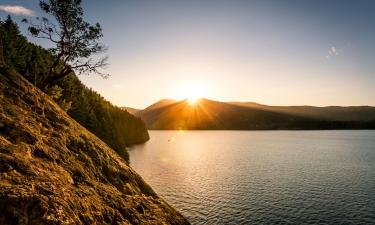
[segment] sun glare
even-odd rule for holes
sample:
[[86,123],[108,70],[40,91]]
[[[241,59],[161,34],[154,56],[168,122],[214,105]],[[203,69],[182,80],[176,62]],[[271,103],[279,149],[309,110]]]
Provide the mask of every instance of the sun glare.
[[188,100],[189,104],[192,105],[193,105],[200,101],[198,100],[200,99],[205,95],[206,91],[206,90],[201,82],[186,82],[183,87],[179,90],[179,99],[184,99]]
[[194,96],[191,97],[190,98],[189,96],[188,101],[190,105],[194,105],[195,104],[199,101],[200,97]]

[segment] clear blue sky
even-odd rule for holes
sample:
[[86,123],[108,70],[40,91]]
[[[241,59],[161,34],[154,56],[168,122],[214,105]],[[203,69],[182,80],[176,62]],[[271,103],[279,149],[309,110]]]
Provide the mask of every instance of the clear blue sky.
[[[110,79],[104,80],[96,76],[80,76],[81,80],[115,104],[142,108],[162,98],[182,98],[197,95],[222,101],[251,101],[274,105],[375,105],[375,1],[351,0],[295,1],[195,0],[184,1],[174,0],[148,0],[116,1],[82,0],[88,21],[101,23],[104,30],[103,42],[109,47],[108,53],[110,66],[107,70],[111,75]],[[33,11],[36,16],[41,14],[36,0],[2,0],[0,5],[20,5]],[[18,21],[25,16],[13,16]],[[7,15],[0,12],[1,17]]]

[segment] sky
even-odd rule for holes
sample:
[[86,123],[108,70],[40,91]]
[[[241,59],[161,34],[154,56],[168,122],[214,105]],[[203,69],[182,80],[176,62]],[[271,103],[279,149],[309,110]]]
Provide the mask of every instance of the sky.
[[[375,1],[353,0],[324,0],[320,1],[296,0],[253,1],[247,0],[115,0],[111,1],[83,0],[86,20],[92,23],[99,22],[102,26],[104,35],[102,42],[108,47],[109,65],[106,70],[111,76],[107,80],[95,75],[81,75],[80,79],[88,86],[92,88],[116,105],[143,108],[163,98],[182,99],[190,97],[203,97],[220,101],[248,101],[271,105],[313,105],[317,106],[340,105],[375,105]],[[42,16],[37,0],[2,0],[0,4],[0,18],[5,17],[9,12],[17,22],[26,17]],[[30,40],[47,47],[48,43],[29,38]],[[25,25],[20,25],[22,31],[26,34]],[[19,6],[11,8],[5,6]]]

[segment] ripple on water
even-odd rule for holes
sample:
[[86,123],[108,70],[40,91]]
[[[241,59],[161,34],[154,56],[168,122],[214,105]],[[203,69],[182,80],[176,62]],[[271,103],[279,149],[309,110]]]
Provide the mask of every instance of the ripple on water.
[[[130,153],[131,164],[157,192],[182,213],[194,224],[375,224],[375,131],[274,131],[270,132],[252,131],[189,131],[182,134],[172,131],[150,131],[151,139],[147,144],[134,147]],[[167,142],[171,137],[175,137],[174,142]]]

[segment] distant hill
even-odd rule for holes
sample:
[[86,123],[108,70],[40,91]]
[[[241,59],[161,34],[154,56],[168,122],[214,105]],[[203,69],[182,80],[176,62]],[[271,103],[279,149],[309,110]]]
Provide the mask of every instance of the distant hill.
[[163,99],[149,106],[143,110],[142,109],[143,113],[147,112],[151,111],[150,112],[166,106],[171,105],[178,102],[177,100],[169,99]]
[[150,106],[143,110],[138,111],[135,115],[141,117],[145,122],[148,129],[206,129],[219,130],[223,129],[234,130],[264,130],[287,129],[297,130],[298,129],[375,129],[375,107],[323,107],[301,106],[282,107],[278,106],[269,106],[248,102],[220,102],[207,99],[202,99],[195,104],[191,104],[186,100],[181,101],[169,100],[162,100]]
[[137,115],[142,111],[142,113],[150,112],[157,109],[174,103],[178,102],[177,100],[169,99],[163,99],[153,104],[142,110],[142,109],[137,109],[129,107],[124,106],[119,108],[125,110],[131,114],[136,115]]
[[134,115],[141,110],[139,109],[128,107],[119,107],[124,110],[125,110],[129,113],[133,115]]
[[311,118],[328,120],[351,121],[370,121],[375,120],[375,107],[367,106],[350,106],[346,107],[338,106],[318,107],[310,106],[272,106],[264,105],[252,102],[230,102],[231,104],[248,107],[261,109],[269,111],[280,112],[295,115],[303,116]]

